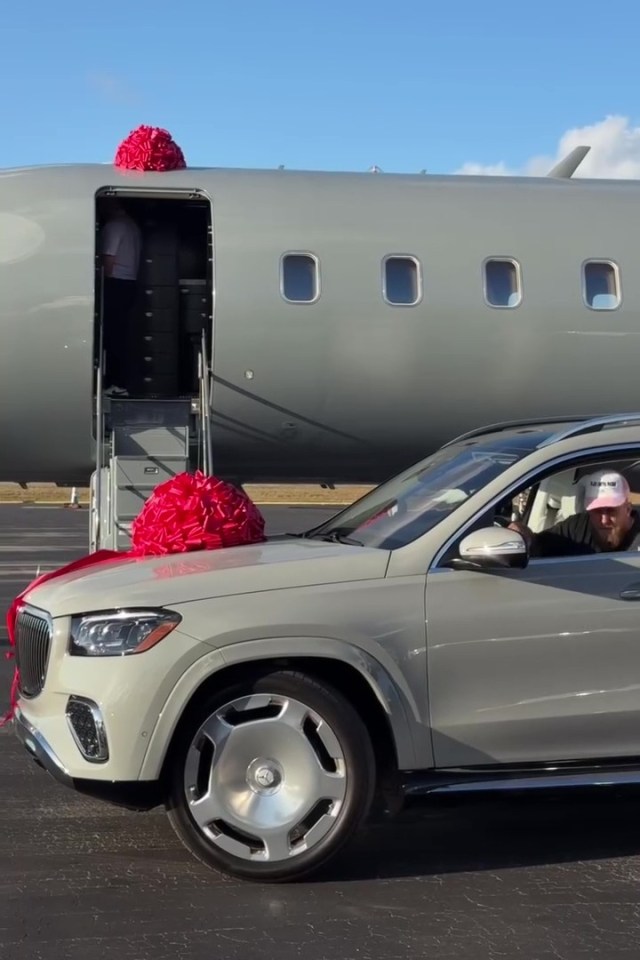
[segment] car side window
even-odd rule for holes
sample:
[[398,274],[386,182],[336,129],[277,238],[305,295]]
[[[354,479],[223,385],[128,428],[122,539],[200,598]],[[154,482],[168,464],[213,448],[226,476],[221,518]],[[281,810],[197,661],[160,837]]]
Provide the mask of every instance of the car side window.
[[609,456],[596,460],[576,460],[552,471],[544,471],[520,490],[513,491],[474,520],[443,558],[445,562],[453,556],[458,556],[459,543],[471,532],[492,526],[509,527],[521,531],[528,543],[530,560],[568,557],[605,552],[616,552],[640,549],[640,449],[635,456]]
[[590,462],[574,465],[570,469],[557,472],[542,480],[528,511],[525,531],[529,537],[530,558],[564,558],[574,556],[638,550],[640,546],[640,474],[637,458],[630,459],[608,458],[598,463]]

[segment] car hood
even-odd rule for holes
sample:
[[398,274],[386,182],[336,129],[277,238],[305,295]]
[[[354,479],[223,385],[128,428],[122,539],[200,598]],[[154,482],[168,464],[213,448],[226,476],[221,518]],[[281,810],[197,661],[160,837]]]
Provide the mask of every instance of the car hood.
[[254,545],[149,558],[126,558],[108,561],[57,577],[34,588],[25,595],[26,602],[49,612],[53,617],[74,615],[93,610],[104,610],[129,606],[169,606],[196,600],[281,589],[377,578],[385,575],[389,555],[387,551],[315,540],[283,539]]

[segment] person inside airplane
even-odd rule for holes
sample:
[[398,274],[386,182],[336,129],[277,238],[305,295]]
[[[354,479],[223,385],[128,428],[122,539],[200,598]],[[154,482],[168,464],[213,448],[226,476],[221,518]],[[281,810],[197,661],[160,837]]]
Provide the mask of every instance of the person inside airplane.
[[127,338],[130,318],[137,292],[137,283],[141,251],[141,231],[135,220],[131,217],[123,203],[115,198],[106,202],[106,221],[103,226],[100,241],[101,264],[104,278],[103,321],[104,348],[106,356],[105,383],[105,393],[111,396],[128,397],[127,382],[127,372],[124,361],[127,352],[124,345]]
[[640,550],[640,515],[631,502],[631,493],[629,483],[621,473],[609,470],[601,470],[584,478],[584,510],[574,514],[546,529],[536,532],[520,521],[511,522],[507,527],[518,532],[526,539],[532,557],[555,557],[618,551]]

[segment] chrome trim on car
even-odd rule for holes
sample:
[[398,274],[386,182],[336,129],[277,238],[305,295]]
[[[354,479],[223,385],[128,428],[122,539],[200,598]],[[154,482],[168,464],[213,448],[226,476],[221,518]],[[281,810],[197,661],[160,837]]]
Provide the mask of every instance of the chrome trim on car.
[[73,787],[73,779],[41,733],[29,722],[19,708],[15,709],[14,719],[15,735],[27,751],[44,769],[65,786]]
[[523,540],[509,539],[496,544],[491,545],[491,547],[484,547],[480,546],[476,547],[465,547],[465,555],[470,557],[491,555],[492,553],[513,554],[521,554],[523,551]]
[[594,770],[593,772],[578,774],[564,774],[501,779],[472,781],[461,783],[440,785],[429,791],[431,793],[444,794],[495,791],[518,791],[536,789],[562,789],[574,787],[629,785],[640,783],[640,770],[631,771],[613,771],[609,773]]
[[25,699],[34,699],[41,694],[46,680],[53,639],[53,621],[51,615],[46,611],[26,603],[20,606],[17,614],[15,628],[15,649],[16,663],[20,676],[19,693]]
[[591,432],[595,432],[596,428],[609,426],[614,427],[636,426],[640,425],[640,413],[636,412],[606,415],[588,418],[577,424],[549,436],[541,445],[542,447]]
[[532,431],[539,427],[551,427],[558,424],[573,423],[582,424],[589,420],[593,420],[594,416],[554,416],[532,419],[520,419],[494,422],[485,426],[475,428],[458,435],[441,445],[440,450],[468,440],[492,435],[492,434],[524,431],[528,429]]
[[[98,764],[106,762],[109,758],[108,744],[104,720],[99,707],[94,701],[81,696],[71,695],[68,700],[65,714],[70,731],[75,743],[84,759],[88,762]],[[75,728],[73,719],[69,711],[74,702],[88,708],[94,724],[98,746],[98,754],[94,757],[87,752]]]
[[603,763],[594,758],[590,763],[550,763],[528,767],[509,765],[478,768],[468,767],[413,771],[405,775],[402,790],[406,798],[428,797],[434,794],[448,794],[542,790],[559,790],[570,788],[609,787],[619,785],[632,785],[640,783],[640,758],[621,758]]

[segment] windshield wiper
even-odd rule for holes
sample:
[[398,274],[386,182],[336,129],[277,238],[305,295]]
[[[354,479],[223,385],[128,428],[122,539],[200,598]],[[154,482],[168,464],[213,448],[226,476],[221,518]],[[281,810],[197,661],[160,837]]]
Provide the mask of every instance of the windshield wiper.
[[339,529],[334,529],[328,533],[320,535],[312,530],[299,533],[297,532],[286,532],[283,536],[295,538],[318,539],[323,541],[341,543],[349,545],[364,546],[361,541],[343,534]]
[[333,542],[350,545],[365,546],[361,541],[346,535],[342,533],[340,529],[334,529],[328,533],[320,536],[319,539],[328,542]]

